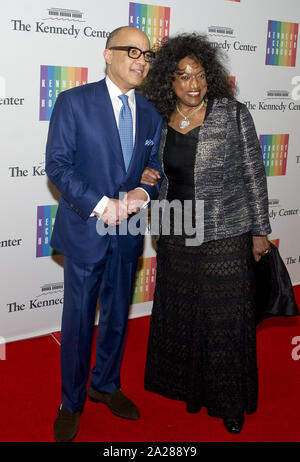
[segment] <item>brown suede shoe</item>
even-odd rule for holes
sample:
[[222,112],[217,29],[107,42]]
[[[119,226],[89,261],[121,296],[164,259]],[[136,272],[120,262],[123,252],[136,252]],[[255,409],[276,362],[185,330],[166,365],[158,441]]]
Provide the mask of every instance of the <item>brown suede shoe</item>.
[[90,386],[88,390],[88,396],[91,401],[98,403],[102,403],[107,405],[110,409],[112,413],[119,417],[134,420],[139,419],[140,415],[139,411],[133,402],[122,393],[121,388],[111,393],[103,393],[96,390]]
[[54,424],[54,437],[57,442],[68,442],[74,439],[78,431],[79,421],[79,417],[82,412],[71,413],[60,405],[58,409],[57,417]]

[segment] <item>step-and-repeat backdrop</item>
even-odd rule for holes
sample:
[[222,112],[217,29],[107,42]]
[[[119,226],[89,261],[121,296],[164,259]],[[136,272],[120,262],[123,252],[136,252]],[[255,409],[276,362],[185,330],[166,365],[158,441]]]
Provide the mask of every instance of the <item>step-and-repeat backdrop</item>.
[[[163,37],[186,31],[200,31],[208,34],[215,47],[221,48],[227,56],[232,78],[236,84],[238,99],[246,104],[253,116],[261,144],[268,180],[270,215],[272,230],[271,238],[279,248],[294,284],[300,283],[300,131],[300,61],[298,31],[300,19],[299,0],[149,0],[145,3],[130,2],[125,0],[100,1],[96,0],[57,0],[53,2],[46,0],[11,0],[2,5],[0,19],[0,80],[1,210],[0,259],[1,271],[0,336],[8,342],[60,330],[64,288],[63,279],[63,256],[54,254],[49,244],[56,213],[59,194],[49,182],[45,173],[45,145],[50,117],[57,95],[65,89],[97,80],[104,77],[104,61],[102,55],[109,32],[122,25],[132,25],[145,31],[153,45]],[[136,281],[130,315],[134,317],[150,314],[155,282],[156,263],[155,252],[148,234]]]

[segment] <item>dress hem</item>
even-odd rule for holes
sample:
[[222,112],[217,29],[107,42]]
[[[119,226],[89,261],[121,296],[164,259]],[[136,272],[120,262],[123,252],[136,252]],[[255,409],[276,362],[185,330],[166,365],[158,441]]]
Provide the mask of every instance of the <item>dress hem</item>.
[[[165,398],[170,399],[177,401],[181,401],[186,404],[188,409],[188,403],[186,399],[182,396],[179,397],[178,394],[163,390],[157,386],[157,388],[152,385],[146,384],[144,386],[146,391],[157,394]],[[210,417],[221,418],[235,417],[231,414],[223,413],[219,411],[216,411],[212,408],[207,407],[203,402],[196,407],[200,410],[186,411],[192,414],[199,413],[204,407],[207,413]],[[257,410],[257,406],[248,409],[246,408],[233,414],[237,414],[240,412],[244,412],[248,415],[254,414]]]

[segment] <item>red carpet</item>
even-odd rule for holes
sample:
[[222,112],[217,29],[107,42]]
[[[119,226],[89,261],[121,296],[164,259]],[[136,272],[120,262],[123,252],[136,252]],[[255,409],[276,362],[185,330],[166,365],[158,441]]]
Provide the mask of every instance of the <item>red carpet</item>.
[[[247,416],[242,433],[238,435],[231,435],[224,429],[222,420],[209,417],[204,408],[198,415],[187,414],[183,403],[169,400],[145,391],[143,387],[143,379],[149,323],[149,317],[130,320],[122,370],[123,389],[128,396],[132,397],[140,409],[142,418],[138,421],[130,422],[113,416],[106,407],[87,401],[84,411],[80,419],[80,429],[75,441],[80,442],[272,442],[300,442],[300,318],[286,319],[280,318],[264,321],[258,328],[259,403],[257,413]],[[60,380],[59,345],[52,335],[7,344],[6,360],[0,361],[1,382],[0,387],[0,442],[53,442],[53,424],[60,399]],[[300,285],[295,290],[298,306],[300,306]],[[297,345],[292,344],[293,337],[299,337]],[[294,348],[294,360],[291,356]]]

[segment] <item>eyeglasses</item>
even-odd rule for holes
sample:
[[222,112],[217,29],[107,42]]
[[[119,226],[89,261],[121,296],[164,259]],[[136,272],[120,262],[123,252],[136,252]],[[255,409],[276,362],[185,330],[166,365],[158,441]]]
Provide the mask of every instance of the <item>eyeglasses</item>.
[[129,57],[133,59],[137,59],[143,54],[146,62],[150,62],[155,58],[155,54],[153,51],[149,50],[143,51],[136,47],[124,46],[113,46],[115,47],[110,47],[109,50],[116,50],[127,51]]
[[179,79],[183,81],[188,81],[192,78],[194,77],[199,81],[206,79],[206,73],[202,72],[199,73],[195,75],[183,73],[181,73],[177,71],[175,71],[175,76]]

